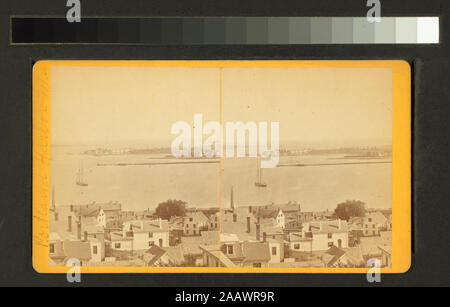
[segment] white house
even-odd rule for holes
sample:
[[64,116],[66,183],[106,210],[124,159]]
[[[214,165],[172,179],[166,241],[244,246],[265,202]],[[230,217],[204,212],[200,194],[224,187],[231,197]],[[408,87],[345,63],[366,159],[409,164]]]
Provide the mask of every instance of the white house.
[[153,221],[141,220],[125,221],[123,224],[123,228],[122,232],[111,233],[111,246],[113,249],[130,251],[141,250],[147,250],[154,245],[161,247],[169,247],[169,228],[167,220],[158,219]]
[[98,210],[97,221],[98,225],[103,227],[106,228],[120,228],[119,218],[120,214],[120,211],[118,210],[113,209],[109,210],[109,209],[100,208],[99,212]]
[[128,235],[130,236],[123,236],[123,232],[114,232],[110,234],[111,247],[113,250],[126,251],[132,251],[133,249],[133,238],[131,234]]
[[380,212],[376,211],[374,212],[368,213],[364,216],[363,221],[363,235],[366,236],[378,236],[380,232],[380,231],[389,229],[389,222],[387,218]]
[[206,216],[205,214],[199,211],[195,211],[197,212],[191,212],[186,215],[187,216],[183,218],[183,234],[186,235],[200,235],[201,231],[203,230],[207,230],[209,226],[210,221]]
[[91,249],[91,260],[89,261],[96,262],[100,262],[104,261],[105,257],[105,245],[103,241],[95,238],[90,238],[89,241]]
[[269,245],[269,249],[270,257],[269,263],[279,263],[283,261],[284,255],[282,255],[283,250],[281,244],[284,244],[279,241],[275,239],[268,239],[266,240]]
[[285,228],[285,223],[286,221],[285,216],[282,210],[280,209],[279,208],[278,213],[276,217],[276,226],[279,227]]

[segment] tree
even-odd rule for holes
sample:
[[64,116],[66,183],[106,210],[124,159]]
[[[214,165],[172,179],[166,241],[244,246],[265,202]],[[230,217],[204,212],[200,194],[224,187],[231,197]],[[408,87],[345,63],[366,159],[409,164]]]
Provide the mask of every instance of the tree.
[[335,216],[343,220],[349,221],[348,220],[352,217],[363,217],[365,212],[365,203],[361,201],[357,200],[348,200],[346,201],[338,204],[334,212]]
[[159,217],[163,219],[169,220],[173,216],[183,216],[185,215],[186,207],[186,202],[185,202],[181,200],[170,200],[170,199],[164,202],[160,203],[159,203],[155,211],[155,214]]

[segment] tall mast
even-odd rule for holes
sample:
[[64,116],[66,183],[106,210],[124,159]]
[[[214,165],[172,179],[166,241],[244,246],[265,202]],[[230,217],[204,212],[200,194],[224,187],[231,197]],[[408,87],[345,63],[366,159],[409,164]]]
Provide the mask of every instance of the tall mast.
[[55,189],[53,184],[52,189],[52,209],[54,210],[56,209],[55,204]]
[[81,161],[80,174],[80,181],[83,182],[83,166]]
[[262,183],[262,169],[260,168],[260,164],[258,167],[259,171],[259,183]]
[[233,186],[231,186],[230,195],[230,206],[232,211],[234,212],[234,199]]
[[81,161],[79,161],[79,165],[77,173],[77,181],[80,182],[81,182]]

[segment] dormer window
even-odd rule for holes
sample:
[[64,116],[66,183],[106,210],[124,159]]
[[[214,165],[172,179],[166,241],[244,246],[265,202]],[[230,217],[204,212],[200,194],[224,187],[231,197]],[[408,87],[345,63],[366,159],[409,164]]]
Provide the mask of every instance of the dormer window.
[[229,254],[233,254],[233,246],[231,245],[227,245],[227,253]]

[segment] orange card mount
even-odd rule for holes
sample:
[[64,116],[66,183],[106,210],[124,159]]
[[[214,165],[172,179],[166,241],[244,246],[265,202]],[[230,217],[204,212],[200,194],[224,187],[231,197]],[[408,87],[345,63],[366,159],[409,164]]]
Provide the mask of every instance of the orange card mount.
[[75,263],[85,273],[365,273],[375,266],[381,267],[381,273],[402,273],[410,268],[411,256],[411,73],[409,64],[401,60],[337,61],[49,61],[35,62],[33,73],[33,266],[39,273],[66,273]]

